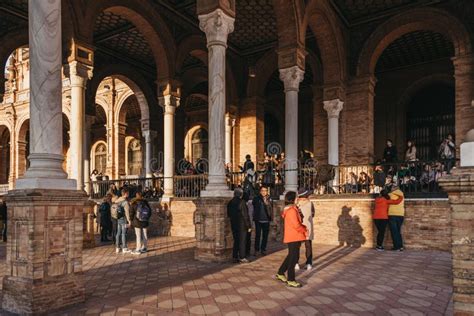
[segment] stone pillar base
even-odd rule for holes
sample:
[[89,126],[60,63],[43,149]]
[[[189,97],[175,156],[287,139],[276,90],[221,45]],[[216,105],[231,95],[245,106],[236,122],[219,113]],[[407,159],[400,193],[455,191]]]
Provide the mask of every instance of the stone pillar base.
[[3,282],[3,295],[2,308],[10,312],[18,314],[45,314],[50,311],[85,301],[85,292],[82,268],[83,214],[88,201],[84,191],[48,190],[34,189],[36,190],[18,190],[10,191],[6,198],[8,209],[8,239],[6,259],[6,272]]
[[474,315],[474,284],[473,280],[474,272],[474,175],[474,167],[463,167],[454,169],[451,174],[440,179],[440,184],[449,195],[449,199],[452,211],[452,218],[451,222],[452,232],[453,279],[453,289],[454,315]]
[[201,198],[195,200],[196,207],[196,211],[194,216],[194,220],[196,232],[196,240],[197,242],[195,254],[195,259],[200,261],[213,262],[225,262],[230,260],[232,256],[232,250],[233,242],[231,230],[230,221],[227,216],[227,204],[230,199],[225,197]]

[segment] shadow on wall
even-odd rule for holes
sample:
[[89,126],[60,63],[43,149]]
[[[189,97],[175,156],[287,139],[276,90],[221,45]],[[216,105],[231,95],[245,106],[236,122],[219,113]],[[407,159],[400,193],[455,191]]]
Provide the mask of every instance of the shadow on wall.
[[366,243],[366,239],[363,234],[363,229],[360,223],[360,218],[356,215],[352,216],[350,213],[352,210],[352,208],[347,206],[343,206],[341,213],[338,218],[337,222],[338,230],[338,237],[339,245],[349,247],[358,248]]

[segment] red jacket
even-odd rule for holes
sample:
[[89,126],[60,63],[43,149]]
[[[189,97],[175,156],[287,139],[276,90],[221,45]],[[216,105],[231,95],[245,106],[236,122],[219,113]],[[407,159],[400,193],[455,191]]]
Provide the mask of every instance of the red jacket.
[[403,200],[403,196],[399,196],[398,199],[394,200],[387,200],[386,198],[382,197],[377,197],[375,200],[375,207],[373,215],[373,219],[388,219],[388,209],[389,205],[398,204]]
[[285,207],[281,215],[284,220],[284,238],[283,242],[286,243],[301,241],[306,240],[307,234],[307,228],[302,223],[302,219],[300,213],[296,205],[291,205],[286,207]]

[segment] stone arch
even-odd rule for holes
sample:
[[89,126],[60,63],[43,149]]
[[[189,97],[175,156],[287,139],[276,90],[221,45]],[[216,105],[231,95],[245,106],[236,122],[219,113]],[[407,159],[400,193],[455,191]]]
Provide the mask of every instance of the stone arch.
[[[175,63],[177,72],[180,73],[184,62],[187,56],[191,54],[193,56],[199,59],[206,65],[208,64],[206,40],[203,36],[197,35],[192,35],[182,40],[179,44],[177,50],[176,61]],[[194,54],[195,51],[204,53],[202,55]],[[205,55],[205,58],[202,56]]]
[[[143,174],[143,159],[144,149],[140,140],[132,136],[127,136],[125,139],[125,155],[124,159],[125,163],[125,174],[128,176],[134,175],[138,175],[139,176]],[[137,168],[140,170],[135,170],[138,169],[132,166],[131,167],[130,156],[130,149],[133,153],[132,147],[131,149],[132,144],[139,146],[139,149],[137,149],[137,152],[139,152],[140,157],[138,157],[138,161],[140,168]]]
[[0,124],[0,184],[8,184],[9,178],[11,171],[12,163],[11,159],[12,143],[12,136],[11,129],[6,125]]
[[[91,165],[91,170],[97,169],[96,152],[98,146],[99,148],[99,145],[104,145],[106,150],[105,154],[106,153],[107,155],[107,143],[103,140],[98,140],[93,144],[89,153],[90,157]],[[106,169],[104,168],[103,173],[105,174]]]
[[17,124],[17,128],[15,132],[17,136],[16,139],[16,153],[17,151],[15,166],[16,164],[16,173],[17,177],[21,177],[25,174],[27,166],[27,158],[29,151],[28,145],[29,139],[29,116],[25,115],[19,119]]
[[376,65],[379,58],[383,52],[391,43],[405,34],[420,30],[437,32],[443,35],[453,43],[455,52],[455,56],[463,56],[471,53],[472,49],[471,42],[468,31],[458,19],[443,10],[431,8],[421,8],[419,9],[414,9],[408,12],[397,15],[391,18],[376,29],[365,43],[359,55],[358,64],[357,75],[367,75],[374,74]]
[[303,20],[304,12],[304,0],[298,0],[292,1],[284,0],[273,0],[273,5],[275,13],[278,35],[278,45],[280,49],[290,47],[304,47],[305,43],[305,31],[300,22]]
[[187,130],[184,143],[185,150],[184,148],[184,155],[185,159],[192,162],[193,158],[192,147],[192,140],[193,136],[197,131],[201,129],[206,129],[204,130],[208,131],[208,127],[207,123],[202,122],[198,122],[192,127]]
[[321,56],[321,61],[323,68],[323,79],[325,85],[338,85],[345,81],[347,75],[346,64],[346,51],[344,35],[340,26],[341,24],[338,17],[327,1],[313,0],[307,6],[303,22],[305,32],[308,26],[312,31],[316,39]]
[[93,41],[93,29],[97,18],[101,12],[108,11],[119,15],[133,23],[145,38],[153,53],[157,69],[157,80],[170,78],[174,73],[174,58],[176,50],[174,40],[165,22],[149,1],[134,2],[132,8],[129,1],[125,0],[106,0],[104,1],[89,1],[85,24],[90,27],[84,29],[84,34],[91,44]]
[[[17,49],[24,46],[27,46],[29,42],[28,37],[28,29],[20,29],[6,34],[4,37],[0,38],[0,43],[3,43],[0,46],[0,68],[3,73],[9,58],[12,53]],[[3,100],[3,95],[5,88],[4,79],[5,81],[3,74],[0,78],[0,102],[4,101]]]
[[274,50],[270,50],[262,56],[257,62],[255,66],[256,70],[256,78],[249,78],[247,85],[247,96],[259,96],[263,97],[265,94],[265,89],[266,85],[270,78],[273,74],[278,68],[278,55]]

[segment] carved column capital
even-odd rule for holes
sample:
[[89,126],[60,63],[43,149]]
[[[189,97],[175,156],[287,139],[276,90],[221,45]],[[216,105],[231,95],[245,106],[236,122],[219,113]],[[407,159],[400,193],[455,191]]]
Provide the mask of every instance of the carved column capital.
[[199,26],[202,31],[206,33],[206,35],[208,46],[217,45],[227,46],[227,42],[228,34],[232,33],[234,29],[234,23],[235,19],[227,14],[221,9],[217,9],[212,12],[207,14],[199,15],[199,20],[200,22]]
[[299,91],[299,86],[304,77],[304,70],[297,66],[293,66],[288,68],[280,69],[280,79],[284,82],[285,92],[290,91]]
[[328,100],[323,102],[324,104],[324,109],[327,111],[329,119],[330,118],[338,118],[340,113],[343,108],[343,104],[344,102],[339,99],[335,99],[331,100]]
[[180,103],[180,97],[173,95],[163,95],[165,96],[161,96],[158,98],[160,106],[164,109],[164,114],[169,114],[174,115],[177,107],[179,107]]
[[82,63],[78,61],[72,61],[67,64],[64,68],[65,75],[69,78],[71,87],[77,87],[86,88],[87,80],[91,79],[93,75],[93,67],[89,65]]

